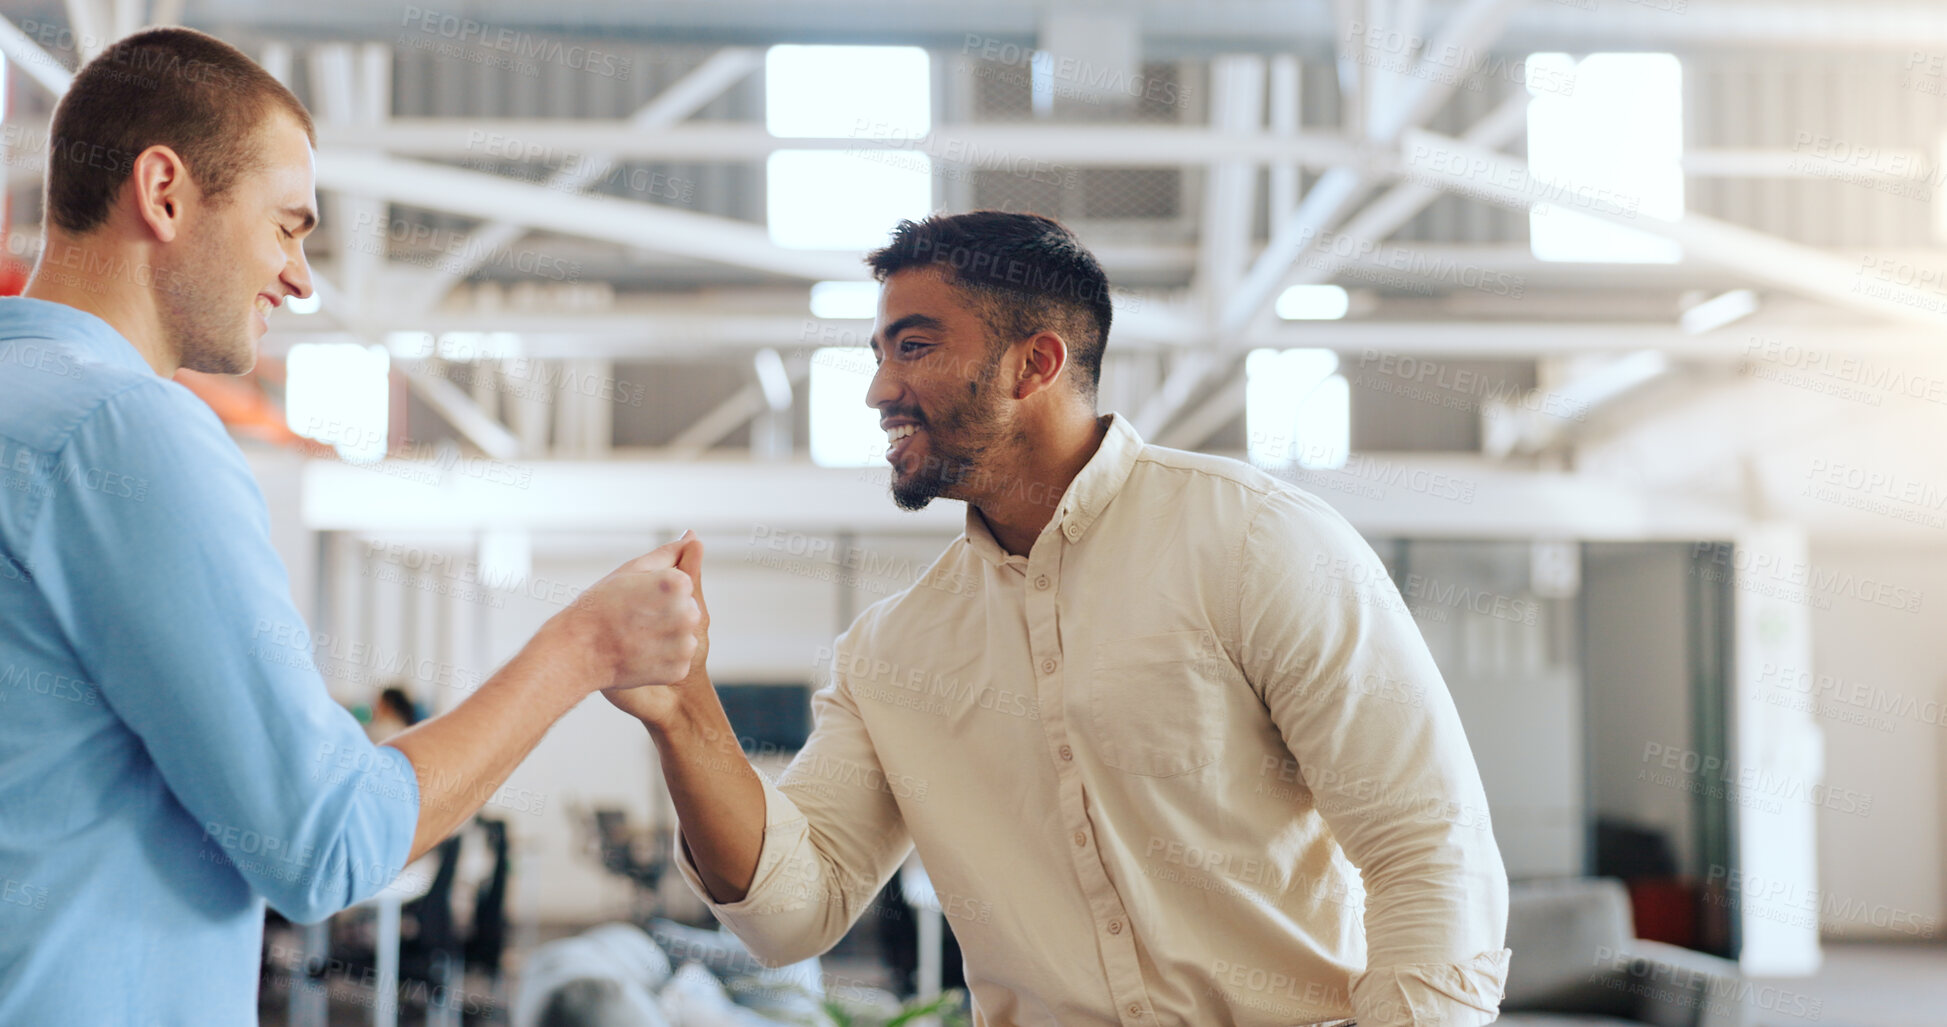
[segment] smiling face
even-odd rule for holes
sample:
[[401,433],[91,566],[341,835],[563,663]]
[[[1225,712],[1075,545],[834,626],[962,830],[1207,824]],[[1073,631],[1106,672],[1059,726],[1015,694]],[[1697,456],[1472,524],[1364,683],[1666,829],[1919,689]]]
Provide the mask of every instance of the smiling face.
[[241,175],[230,189],[214,200],[196,204],[182,234],[159,254],[156,285],[164,330],[183,367],[208,373],[241,374],[254,367],[258,342],[268,329],[268,312],[290,297],[309,297],[313,288],[302,242],[317,223],[313,151],[304,128],[281,111],[264,122],[256,141],[262,166]]
[[904,509],[919,510],[939,497],[976,501],[1010,463],[1025,441],[1015,429],[1011,398],[1003,383],[1012,379],[1002,373],[1008,352],[995,350],[989,327],[961,290],[947,281],[941,271],[920,267],[888,276],[882,289],[872,345],[879,363],[865,401],[879,412],[890,443],[885,455],[890,465],[892,499]]

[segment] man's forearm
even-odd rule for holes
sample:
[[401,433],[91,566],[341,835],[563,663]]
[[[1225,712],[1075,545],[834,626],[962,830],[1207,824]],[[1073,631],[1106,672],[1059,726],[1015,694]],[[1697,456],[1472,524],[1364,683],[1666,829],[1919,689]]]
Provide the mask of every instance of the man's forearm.
[[762,785],[739,743],[713,687],[707,681],[680,686],[682,696],[671,715],[647,726],[659,754],[662,771],[681,824],[682,839],[710,896],[720,904],[743,900],[752,884],[765,836],[766,802]]
[[556,721],[589,694],[591,680],[609,671],[593,656],[592,648],[572,635],[571,629],[550,622],[508,663],[455,709],[403,732],[385,743],[404,753],[413,765],[420,793],[420,809],[409,861],[423,855],[465,823],[500,787]]

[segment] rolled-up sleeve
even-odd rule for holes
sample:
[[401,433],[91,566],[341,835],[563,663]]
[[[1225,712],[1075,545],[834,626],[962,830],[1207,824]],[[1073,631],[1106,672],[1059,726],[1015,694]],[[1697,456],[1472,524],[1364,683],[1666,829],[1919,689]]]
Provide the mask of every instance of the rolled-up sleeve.
[[[804,746],[775,783],[765,780],[766,831],[752,884],[742,901],[722,904],[711,899],[678,832],[675,861],[687,883],[765,966],[782,966],[824,953],[855,923],[910,850],[911,840],[845,678],[835,670],[831,681],[812,696],[814,728]],[[846,652],[846,638],[841,636],[837,651]]]
[[203,828],[203,858],[226,860],[275,908],[297,922],[315,921],[377,892],[397,876],[409,855],[420,801],[413,767],[399,750],[371,745],[353,717],[331,699],[311,658],[312,639],[290,599],[288,579],[270,540],[266,505],[239,451],[206,406],[176,384],[157,380],[122,390],[93,409],[71,434],[49,474],[31,562],[63,632],[113,713],[140,739],[172,794]]
[[1309,496],[1280,492],[1267,495],[1252,516],[1235,578],[1240,662],[1283,736],[1316,806],[1366,885],[1367,967],[1351,977],[1351,1003],[1360,1027],[1469,1027],[1494,1021],[1506,979],[1507,884],[1478,771],[1450,695],[1405,604],[1372,549],[1338,514]]

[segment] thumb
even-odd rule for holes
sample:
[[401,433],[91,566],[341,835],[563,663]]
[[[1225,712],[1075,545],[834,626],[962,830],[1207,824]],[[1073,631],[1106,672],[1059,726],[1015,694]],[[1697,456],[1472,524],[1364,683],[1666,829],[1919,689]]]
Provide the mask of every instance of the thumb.
[[686,531],[682,537],[677,540],[664,544],[631,561],[628,566],[631,570],[642,572],[670,569],[678,566],[678,559],[686,545],[693,537],[693,531]]
[[708,617],[707,607],[704,602],[701,577],[703,552],[703,544],[692,532],[685,535],[675,566],[684,572],[691,578],[693,586],[693,596],[704,618]]

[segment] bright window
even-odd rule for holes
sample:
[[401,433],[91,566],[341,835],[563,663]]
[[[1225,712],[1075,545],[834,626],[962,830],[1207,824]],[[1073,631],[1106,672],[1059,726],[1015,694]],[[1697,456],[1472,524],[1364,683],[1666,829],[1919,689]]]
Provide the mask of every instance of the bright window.
[[292,346],[287,356],[286,417],[292,431],[333,446],[344,460],[356,462],[378,461],[386,455],[390,398],[389,355],[384,346],[349,343],[301,343]]
[[[1563,196],[1563,201],[1538,203],[1531,208],[1531,249],[1537,259],[1570,262],[1675,263],[1682,259],[1681,247],[1671,240],[1593,217],[1582,211],[1633,212],[1632,216],[1676,220],[1684,213],[1684,182],[1682,168],[1682,68],[1675,55],[1658,53],[1596,53],[1577,62],[1565,53],[1537,53],[1529,57],[1528,79],[1532,96],[1528,111],[1529,168],[1540,189]],[[1573,81],[1573,90],[1558,93],[1538,88],[1533,83]]]
[[926,50],[917,47],[871,46],[780,45],[769,48],[766,55],[766,126],[771,135],[784,138],[845,138],[869,135],[898,138],[921,138],[931,130],[930,63]]
[[864,403],[876,366],[869,348],[861,346],[816,348],[811,362],[808,387],[809,445],[812,462],[823,467],[862,467],[883,465],[888,440],[879,425],[880,413]]
[[880,288],[876,281],[822,281],[811,286],[809,297],[810,311],[814,317],[832,319],[871,319],[876,317]]
[[1338,371],[1338,357],[1333,351],[1321,349],[1261,350],[1249,352],[1246,362],[1246,421],[1249,461],[1268,470],[1343,467],[1349,455],[1350,415],[1348,382]]
[[[783,45],[771,48],[766,58],[767,129],[779,138],[921,139],[931,131],[931,66],[925,50],[909,47]],[[865,250],[882,245],[898,220],[923,217],[932,210],[933,162],[917,146],[849,150],[779,150],[767,162],[768,224],[772,240],[780,246],[797,249]]]
[[1275,303],[1275,311],[1278,317],[1287,320],[1334,320],[1344,318],[1349,310],[1349,293],[1340,286],[1324,284],[1302,284],[1289,287],[1280,294]]

